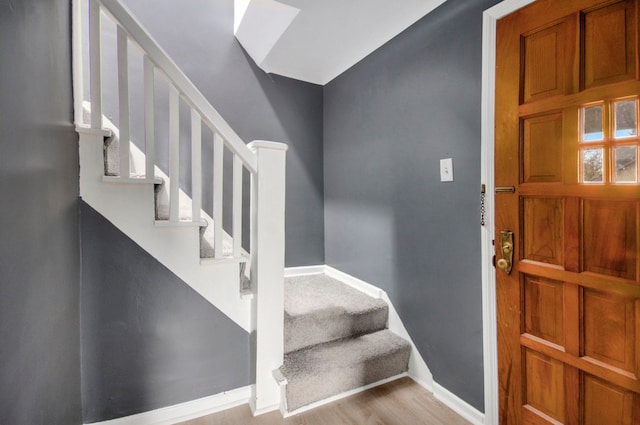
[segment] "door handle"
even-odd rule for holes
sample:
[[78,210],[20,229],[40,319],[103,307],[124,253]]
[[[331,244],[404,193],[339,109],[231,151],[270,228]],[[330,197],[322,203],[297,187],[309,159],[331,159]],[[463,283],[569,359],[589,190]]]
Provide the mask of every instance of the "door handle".
[[500,248],[501,258],[497,260],[497,267],[509,275],[511,273],[513,264],[513,254],[514,250],[513,239],[513,232],[506,230],[502,230],[500,233]]

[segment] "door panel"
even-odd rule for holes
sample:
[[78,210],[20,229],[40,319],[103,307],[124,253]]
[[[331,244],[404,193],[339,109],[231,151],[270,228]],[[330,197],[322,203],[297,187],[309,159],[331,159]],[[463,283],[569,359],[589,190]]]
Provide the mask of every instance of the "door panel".
[[522,236],[524,248],[523,258],[536,261],[563,266],[563,203],[561,198],[525,198],[523,207],[524,211],[524,227]]
[[[633,416],[638,417],[634,412],[634,403],[638,404],[638,396],[632,392],[622,389],[595,377],[585,374],[583,378],[584,396],[584,401],[582,407],[582,415],[585,425],[631,425],[635,424]],[[638,410],[636,405],[635,410]]]
[[583,343],[584,349],[583,356],[597,361],[613,370],[620,369],[617,373],[629,372],[629,376],[635,377],[636,365],[635,341],[636,335],[635,327],[636,317],[635,304],[634,300],[585,288],[583,295],[582,307],[583,313]]
[[557,345],[561,347],[564,346],[564,337],[563,288],[563,283],[542,278],[530,276],[525,276],[524,301],[524,309],[523,313],[525,320],[524,332],[533,335]]
[[635,78],[635,69],[636,61],[634,53],[635,45],[634,41],[636,20],[634,16],[635,1],[629,0],[602,7],[598,7],[591,11],[584,12],[582,18],[584,22],[584,84],[586,88]]
[[529,102],[545,97],[556,95],[564,93],[566,72],[564,72],[565,64],[565,48],[566,26],[564,22],[544,28],[523,36],[523,64],[524,72],[523,93],[524,101]]
[[640,232],[640,192],[637,161],[640,150],[640,82],[636,74],[638,69],[637,0],[540,0],[498,21],[496,68],[496,186],[515,186],[516,193],[496,193],[496,230],[511,230],[515,238],[513,270],[510,275],[498,270],[496,283],[501,424],[640,425],[640,277],[638,257]]
[[558,421],[564,421],[565,416],[564,383],[564,367],[563,363],[550,357],[536,351],[527,349],[525,352],[525,384],[526,392],[525,407],[543,414]]
[[614,276],[635,280],[636,276],[637,248],[637,203],[632,202],[591,200],[584,200],[584,223],[583,227],[584,241],[584,270]]
[[562,182],[562,169],[563,165],[562,148],[563,126],[563,116],[561,112],[553,112],[546,114],[524,118],[523,123],[523,167],[525,183]]

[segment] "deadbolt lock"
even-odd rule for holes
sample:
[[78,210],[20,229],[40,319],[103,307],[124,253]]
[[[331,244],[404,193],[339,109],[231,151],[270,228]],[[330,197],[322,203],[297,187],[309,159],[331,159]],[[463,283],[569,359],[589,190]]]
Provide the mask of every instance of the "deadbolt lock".
[[500,233],[500,252],[502,258],[498,259],[496,264],[498,268],[505,272],[505,273],[510,274],[512,269],[513,261],[513,232],[506,230],[502,230]]

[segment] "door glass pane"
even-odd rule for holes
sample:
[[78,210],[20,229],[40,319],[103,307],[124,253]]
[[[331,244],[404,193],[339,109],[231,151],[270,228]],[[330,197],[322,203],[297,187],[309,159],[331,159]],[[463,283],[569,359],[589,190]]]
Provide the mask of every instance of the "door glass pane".
[[583,108],[583,136],[582,140],[586,142],[603,140],[602,108],[602,104],[594,106]]
[[615,138],[620,138],[636,136],[637,134],[637,125],[636,102],[635,100],[615,102]]
[[603,182],[603,149],[587,149],[583,150],[583,181],[589,183],[599,183]]
[[616,166],[615,177],[615,182],[636,182],[637,177],[636,166],[636,147],[634,146],[616,147],[615,154],[615,162]]

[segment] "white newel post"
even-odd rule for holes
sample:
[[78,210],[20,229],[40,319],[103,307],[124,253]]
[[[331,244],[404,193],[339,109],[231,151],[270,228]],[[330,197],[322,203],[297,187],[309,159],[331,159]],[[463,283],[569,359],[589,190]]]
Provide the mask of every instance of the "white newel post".
[[257,156],[257,175],[253,175],[251,187],[251,211],[252,227],[251,250],[251,277],[255,292],[255,312],[254,316],[256,333],[256,382],[252,402],[254,414],[260,414],[278,407],[280,402],[279,386],[271,373],[283,364],[284,285],[285,221],[285,170],[287,145],[280,143],[261,141],[255,141],[247,145]]

